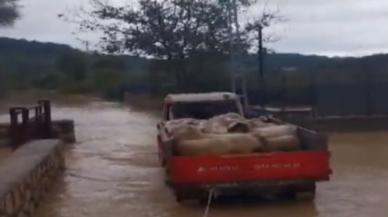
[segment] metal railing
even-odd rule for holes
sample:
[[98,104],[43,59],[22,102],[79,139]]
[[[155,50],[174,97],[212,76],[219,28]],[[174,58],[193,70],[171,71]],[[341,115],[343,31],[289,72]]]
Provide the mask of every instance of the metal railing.
[[15,147],[19,146],[28,141],[33,139],[37,139],[50,138],[52,133],[51,132],[51,102],[48,100],[39,100],[37,104],[33,106],[29,107],[16,107],[10,108],[9,112],[10,116],[10,123],[11,141],[13,146]]

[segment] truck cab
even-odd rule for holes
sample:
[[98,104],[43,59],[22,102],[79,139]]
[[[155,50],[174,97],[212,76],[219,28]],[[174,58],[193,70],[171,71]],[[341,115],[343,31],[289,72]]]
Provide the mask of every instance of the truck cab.
[[200,119],[208,119],[214,116],[227,113],[237,113],[244,116],[244,112],[238,96],[234,93],[222,92],[217,93],[187,94],[171,94],[166,97],[163,104],[163,119],[166,121],[177,119],[189,118]]

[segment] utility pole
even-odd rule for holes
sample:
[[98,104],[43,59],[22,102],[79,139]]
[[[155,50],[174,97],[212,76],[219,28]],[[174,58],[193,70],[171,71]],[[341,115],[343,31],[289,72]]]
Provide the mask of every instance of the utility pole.
[[263,65],[264,67],[263,61],[264,57],[263,56],[263,30],[262,25],[259,25],[258,28],[258,49],[259,67],[259,74],[258,76],[259,80],[259,84],[262,85],[264,74]]
[[237,93],[237,88],[235,76],[235,54],[233,46],[233,42],[234,38],[233,33],[233,28],[232,19],[233,21],[232,14],[232,7],[231,0],[227,0],[227,9],[228,17],[227,15],[228,21],[228,35],[229,45],[229,49],[230,65],[229,63],[231,74],[230,73],[231,79],[231,84],[232,92]]
[[[246,75],[241,73],[239,68],[239,64],[241,57],[242,53],[241,46],[241,37],[240,26],[238,16],[238,7],[237,0],[228,0],[228,16],[229,28],[228,26],[230,45],[230,52],[232,64],[232,70],[231,74],[232,82],[232,91],[241,96],[244,100],[244,106],[246,107],[249,105],[248,98],[247,84]],[[233,47],[233,42],[235,42],[237,46]],[[242,93],[238,94],[239,87]],[[233,25],[234,29],[235,32],[233,32]],[[240,83],[240,85],[237,84]]]
[[232,0],[233,8],[232,6],[233,10],[233,14],[235,27],[236,35],[236,39],[238,47],[238,52],[240,53],[241,50],[239,49],[241,48],[240,45],[241,40],[240,27],[238,16],[238,9],[237,9],[238,7],[237,2],[236,0]]
[[266,94],[266,90],[264,80],[264,56],[263,37],[263,27],[260,23],[260,25],[258,25],[258,51],[259,69],[258,73],[259,72],[258,76],[259,94],[261,97],[260,101],[261,101],[263,105],[265,100]]

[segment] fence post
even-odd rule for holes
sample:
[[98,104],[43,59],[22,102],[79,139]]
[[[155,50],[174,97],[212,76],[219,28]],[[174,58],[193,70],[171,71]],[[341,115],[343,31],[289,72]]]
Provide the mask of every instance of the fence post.
[[35,110],[35,121],[40,123],[41,121],[42,123],[42,107],[40,106],[36,106],[34,110]]
[[49,138],[52,136],[52,132],[51,127],[52,129],[51,122],[51,102],[48,100],[41,100],[38,102],[41,107],[42,107],[43,113],[42,111],[43,117],[43,128],[45,132],[45,137]]
[[27,126],[29,121],[29,110],[25,108],[23,108],[21,109],[22,113],[22,123],[23,127]]
[[11,128],[15,128],[13,127],[17,126],[18,119],[17,108],[10,108],[9,111],[10,116],[10,120]]
[[[11,140],[12,145],[15,148],[20,145],[26,140],[28,131],[29,112],[27,108],[14,107],[9,110],[10,118]],[[22,117],[21,124],[19,122],[19,117],[20,113]]]
[[30,117],[28,108],[23,108],[21,109],[22,115],[22,119],[21,136],[21,140],[23,143],[25,142],[31,137],[30,132]]
[[11,108],[9,109],[10,119],[10,134],[11,144],[13,147],[17,147],[18,143],[18,117],[17,108]]

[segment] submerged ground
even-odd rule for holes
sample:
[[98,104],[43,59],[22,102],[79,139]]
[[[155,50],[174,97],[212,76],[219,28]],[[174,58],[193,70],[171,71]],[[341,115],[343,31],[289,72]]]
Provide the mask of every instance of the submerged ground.
[[[200,217],[203,213],[203,207],[193,204],[179,205],[175,200],[169,189],[165,185],[163,181],[163,171],[158,164],[155,140],[156,132],[155,124],[159,121],[159,116],[155,112],[96,99],[92,99],[75,104],[59,103],[53,109],[55,119],[68,118],[76,120],[76,134],[78,142],[68,148],[66,159],[67,171],[57,184],[51,195],[44,202],[35,215],[41,217],[87,217],[91,216],[100,217],[113,216],[164,217]],[[332,166],[334,173],[330,182],[320,183],[317,190],[317,198],[313,201],[252,201],[248,203],[219,203],[212,206],[210,216],[217,217],[244,216],[249,217],[268,216],[309,217],[318,216],[322,217],[377,216],[384,216],[388,211],[386,204],[388,197],[388,154],[388,132],[374,132],[372,133],[330,133],[330,149],[332,153]],[[0,119],[7,119],[4,114]]]

